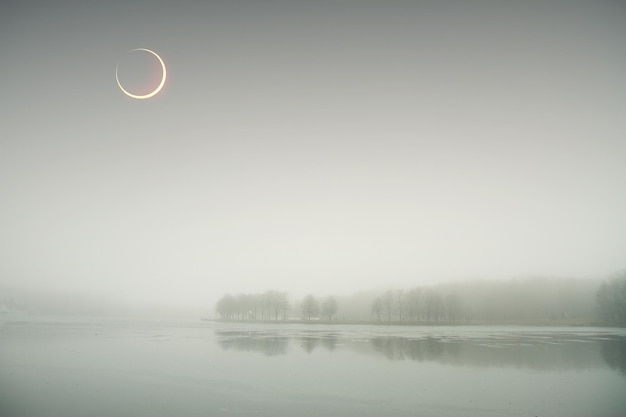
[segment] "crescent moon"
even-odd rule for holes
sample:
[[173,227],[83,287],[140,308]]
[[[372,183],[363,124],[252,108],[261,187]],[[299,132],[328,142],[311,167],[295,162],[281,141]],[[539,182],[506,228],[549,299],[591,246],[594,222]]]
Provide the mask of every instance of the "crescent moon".
[[119,80],[118,73],[119,63],[117,64],[116,69],[116,80],[119,87],[123,93],[132,98],[137,99],[147,99],[152,97],[156,95],[163,87],[165,83],[166,79],[166,67],[164,62],[158,54],[151,50],[143,48],[136,48],[127,52],[130,53],[136,51],[145,51],[154,55],[160,63],[162,68],[162,78],[160,84],[151,92],[147,94],[143,95],[137,95],[133,94],[125,89],[121,84]]

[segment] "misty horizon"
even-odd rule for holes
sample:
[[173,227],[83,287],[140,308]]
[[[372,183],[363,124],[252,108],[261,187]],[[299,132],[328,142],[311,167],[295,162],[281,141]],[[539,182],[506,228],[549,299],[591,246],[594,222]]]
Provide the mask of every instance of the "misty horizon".
[[[230,296],[262,297],[270,292],[284,295],[291,320],[299,315],[300,305],[304,298],[312,295],[319,303],[332,297],[339,302],[336,318],[340,320],[357,321],[378,321],[372,309],[372,302],[390,293],[407,296],[414,290],[424,291],[423,295],[434,291],[444,297],[451,295],[460,296],[463,303],[470,301],[474,309],[490,309],[496,303],[500,311],[506,304],[508,309],[516,310],[515,304],[530,305],[539,312],[537,302],[552,312],[558,306],[563,309],[564,318],[583,324],[596,323],[596,301],[598,290],[606,280],[545,277],[526,278],[490,280],[469,280],[426,283],[418,280],[412,285],[403,287],[389,286],[355,288],[348,293],[312,292],[302,288],[301,292],[291,292],[278,288],[268,288],[257,292],[248,290],[201,294],[202,303],[183,303],[176,299],[155,302],[147,297],[139,301],[134,297],[96,295],[86,292],[38,289],[30,289],[8,286],[0,287],[0,306],[14,313],[33,315],[67,315],[136,316],[161,318],[174,317],[197,319],[219,318],[218,301]],[[624,270],[612,276],[623,276]],[[460,324],[467,324],[467,320],[461,320]],[[545,312],[543,318],[549,318]],[[245,316],[240,319],[246,321]]]

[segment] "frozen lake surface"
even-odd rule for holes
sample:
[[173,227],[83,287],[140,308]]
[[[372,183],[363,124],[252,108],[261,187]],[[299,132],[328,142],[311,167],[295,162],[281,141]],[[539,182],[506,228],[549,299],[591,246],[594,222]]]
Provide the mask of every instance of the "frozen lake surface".
[[447,327],[371,326],[153,321],[24,317],[0,324],[0,416],[9,417],[242,416],[623,416],[626,410],[626,329],[470,326]]

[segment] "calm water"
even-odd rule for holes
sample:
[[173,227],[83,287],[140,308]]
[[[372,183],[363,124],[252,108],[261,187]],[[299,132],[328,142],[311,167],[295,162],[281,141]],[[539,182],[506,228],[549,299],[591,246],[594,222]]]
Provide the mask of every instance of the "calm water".
[[263,325],[202,322],[141,322],[125,320],[31,319],[0,323],[0,417],[177,416],[623,416],[626,411],[626,330],[595,328],[345,326],[309,325]]

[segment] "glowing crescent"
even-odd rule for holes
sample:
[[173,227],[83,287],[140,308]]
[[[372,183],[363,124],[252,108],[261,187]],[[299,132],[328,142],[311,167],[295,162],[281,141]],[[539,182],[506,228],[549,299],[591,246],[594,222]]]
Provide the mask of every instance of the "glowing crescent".
[[144,95],[136,95],[131,93],[125,89],[121,84],[118,77],[118,73],[119,63],[116,67],[116,80],[119,87],[122,91],[124,93],[128,96],[135,99],[147,99],[152,97],[156,95],[163,87],[165,83],[166,79],[166,67],[163,61],[160,56],[153,51],[148,49],[142,48],[137,48],[127,52],[130,53],[136,51],[144,51],[148,52],[152,54],[157,58],[161,65],[162,69],[162,78],[160,84],[156,88],[156,89],[149,93]]

